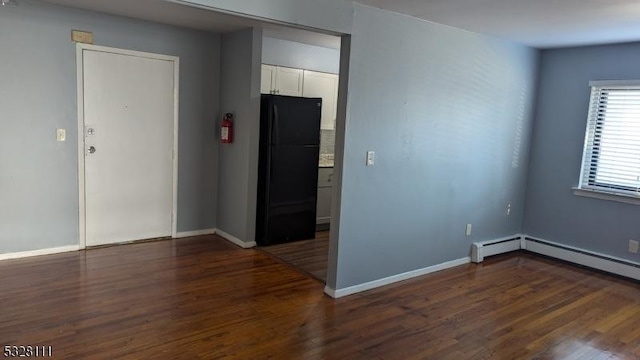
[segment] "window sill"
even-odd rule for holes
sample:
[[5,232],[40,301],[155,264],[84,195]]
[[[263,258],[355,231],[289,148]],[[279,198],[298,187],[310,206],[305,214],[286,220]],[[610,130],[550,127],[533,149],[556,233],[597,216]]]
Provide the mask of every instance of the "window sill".
[[580,189],[580,188],[575,187],[571,189],[573,189],[574,195],[592,198],[620,202],[635,205],[640,205],[640,198],[635,196],[593,190]]

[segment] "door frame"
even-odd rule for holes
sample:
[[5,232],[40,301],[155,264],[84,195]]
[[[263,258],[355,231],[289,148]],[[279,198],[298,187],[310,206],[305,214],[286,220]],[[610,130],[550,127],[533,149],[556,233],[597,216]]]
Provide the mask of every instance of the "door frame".
[[77,119],[78,171],[79,217],[79,245],[80,249],[86,249],[86,203],[85,180],[84,109],[84,74],[83,70],[84,66],[83,53],[85,50],[140,57],[173,62],[174,72],[174,81],[173,92],[174,103],[173,128],[172,193],[171,234],[172,238],[175,238],[177,234],[177,207],[178,173],[178,136],[179,114],[179,57],[152,53],[115,48],[81,43],[76,43],[76,50],[77,78]]

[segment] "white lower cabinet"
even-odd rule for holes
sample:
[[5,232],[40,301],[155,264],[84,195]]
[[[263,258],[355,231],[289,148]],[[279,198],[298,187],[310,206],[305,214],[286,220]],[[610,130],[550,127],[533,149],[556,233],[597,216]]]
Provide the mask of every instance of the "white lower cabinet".
[[326,224],[330,223],[331,215],[331,203],[332,187],[324,187],[322,188],[318,188],[317,203],[317,224]]
[[332,186],[333,168],[319,168],[318,179],[317,208],[317,224],[329,224],[331,219],[331,210]]

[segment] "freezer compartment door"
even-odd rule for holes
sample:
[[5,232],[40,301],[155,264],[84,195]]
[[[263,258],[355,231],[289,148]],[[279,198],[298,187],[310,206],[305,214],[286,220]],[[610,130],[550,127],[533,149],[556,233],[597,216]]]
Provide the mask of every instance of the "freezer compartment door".
[[305,98],[282,96],[272,96],[271,101],[267,102],[269,108],[267,110],[270,114],[270,118],[269,141],[271,145],[319,145],[320,141],[320,127],[322,104],[322,99],[318,98]]

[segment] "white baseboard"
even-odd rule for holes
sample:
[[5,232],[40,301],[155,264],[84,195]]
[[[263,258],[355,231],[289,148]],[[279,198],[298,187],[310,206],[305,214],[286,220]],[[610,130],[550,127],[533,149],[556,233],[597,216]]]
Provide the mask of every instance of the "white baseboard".
[[458,259],[435,265],[420,269],[415,270],[392,276],[349,287],[341,289],[333,289],[326,285],[324,292],[333,298],[338,298],[365,291],[405,280],[454,267],[470,263],[470,257],[466,257],[464,258]]
[[256,242],[254,241],[246,242],[227,233],[219,229],[215,229],[215,234],[216,234],[227,240],[240,247],[246,249],[256,247]]
[[633,279],[640,280],[640,263],[635,262],[607,255],[557,243],[525,235],[524,234],[525,249],[531,252],[540,254],[596,269]]
[[0,260],[6,260],[37,256],[54,254],[75,251],[81,250],[80,249],[79,245],[71,245],[60,247],[50,248],[35,250],[19,252],[0,254]]
[[181,238],[197,236],[215,234],[216,229],[215,228],[211,228],[209,229],[197,230],[181,232],[177,232],[175,238]]
[[[562,260],[633,279],[640,280],[640,263],[595,252],[542,239],[523,234],[516,234],[510,238],[520,237],[519,241],[513,240],[499,243],[500,239],[484,242],[472,244],[472,258],[474,262],[482,262],[484,257],[497,254],[520,249]],[[483,245],[488,244],[493,248],[488,251],[483,251]],[[491,243],[499,242],[498,246],[492,246]]]

